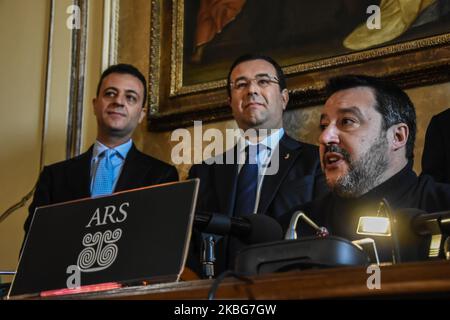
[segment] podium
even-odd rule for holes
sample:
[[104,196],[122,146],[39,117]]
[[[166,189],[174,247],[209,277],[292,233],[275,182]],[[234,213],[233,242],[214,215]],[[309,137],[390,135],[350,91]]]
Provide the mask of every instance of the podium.
[[[344,299],[361,298],[365,299],[414,298],[450,297],[450,261],[441,260],[416,263],[407,263],[380,267],[381,289],[369,289],[366,282],[371,275],[365,267],[350,267],[327,269],[319,269],[267,274],[249,277],[251,283],[232,278],[226,278],[220,285],[216,294],[216,299],[248,299],[252,300],[275,299]],[[213,280],[195,280],[136,287],[131,287],[101,292],[57,297],[61,299],[115,299],[126,300],[197,299],[206,299]]]

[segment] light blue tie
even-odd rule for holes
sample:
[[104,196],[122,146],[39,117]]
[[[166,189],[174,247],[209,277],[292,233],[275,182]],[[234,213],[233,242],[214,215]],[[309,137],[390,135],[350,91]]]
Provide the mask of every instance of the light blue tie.
[[94,180],[93,188],[91,196],[95,196],[106,195],[113,193],[114,177],[114,168],[112,162],[112,158],[117,151],[110,149],[108,149],[99,154],[99,161]]

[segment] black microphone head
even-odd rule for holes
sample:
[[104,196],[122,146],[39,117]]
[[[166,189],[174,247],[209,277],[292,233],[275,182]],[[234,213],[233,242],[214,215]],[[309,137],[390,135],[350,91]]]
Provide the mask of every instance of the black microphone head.
[[399,216],[402,218],[407,218],[411,219],[417,216],[417,215],[426,214],[427,214],[427,212],[423,210],[416,208],[402,208],[394,211],[394,216]]
[[414,232],[419,235],[422,235],[426,233],[424,229],[423,225],[419,224],[418,221],[422,216],[426,216],[427,212],[420,209],[414,208],[403,208],[395,211],[393,215],[397,223],[397,232]]
[[430,236],[427,235],[426,229],[422,223],[420,223],[422,217],[429,215],[425,211],[415,208],[401,208],[403,209],[398,209],[393,212],[393,216],[396,222],[392,231],[398,239],[399,253],[402,262],[408,262],[426,260],[428,257],[428,252],[430,241]]
[[254,244],[282,240],[283,238],[283,234],[281,225],[274,219],[266,215],[262,214],[252,214],[241,218],[248,220],[251,226],[250,233],[246,237],[242,239],[248,244]]

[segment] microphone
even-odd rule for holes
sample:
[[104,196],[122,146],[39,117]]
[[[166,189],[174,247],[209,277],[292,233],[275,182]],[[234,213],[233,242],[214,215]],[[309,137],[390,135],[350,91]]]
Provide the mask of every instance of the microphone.
[[450,236],[450,211],[445,211],[433,213],[428,213],[422,210],[414,208],[407,208],[405,209],[397,210],[395,217],[398,231],[400,235],[400,241],[403,246],[402,251],[412,252],[411,247],[417,248],[415,250],[420,252],[413,255],[414,258],[423,259],[426,251],[428,251],[427,258],[436,258],[440,256],[443,235]]
[[227,216],[223,214],[200,211],[196,211],[194,218],[194,223],[197,228],[206,234],[202,244],[202,250],[201,263],[203,267],[203,273],[205,277],[212,279],[215,275],[215,269],[214,265],[216,260],[215,253],[215,244],[217,240],[217,236],[230,235],[238,237],[242,241],[247,244],[255,244],[265,242],[270,242],[282,239],[282,229],[279,223],[269,216],[260,214],[252,214],[240,218]]
[[287,230],[285,236],[285,240],[293,240],[297,239],[297,233],[296,231],[298,220],[301,219],[314,229],[316,230],[316,236],[321,237],[325,237],[329,235],[329,234],[328,230],[324,227],[320,227],[309,218],[304,212],[300,211],[296,211],[291,218],[288,229]]
[[431,235],[441,233],[450,234],[450,211],[441,211],[443,212],[429,213],[424,212],[420,213],[413,218],[412,223],[413,229],[420,235]]
[[194,224],[199,230],[206,233],[210,233],[218,235],[231,235],[239,238],[247,243],[252,244],[281,240],[283,236],[281,225],[274,219],[266,215],[260,214],[252,214],[242,217],[230,217],[223,214],[201,211],[196,211],[194,218]]
[[[410,225],[412,230],[419,236],[424,236],[438,234],[450,234],[450,211],[445,211],[433,213],[428,213],[425,211],[415,208],[404,208],[396,211],[396,216],[404,222],[406,222]],[[404,220],[409,220],[409,222]]]

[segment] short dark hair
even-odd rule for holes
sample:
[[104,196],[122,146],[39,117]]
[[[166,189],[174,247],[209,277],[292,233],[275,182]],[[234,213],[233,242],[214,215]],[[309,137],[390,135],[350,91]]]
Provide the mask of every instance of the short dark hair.
[[242,63],[247,61],[258,60],[264,60],[271,64],[275,68],[277,75],[278,81],[279,79],[280,92],[287,88],[286,83],[286,79],[281,67],[277,62],[270,57],[260,54],[244,54],[237,58],[230,67],[229,72],[227,78],[227,92],[229,97],[231,96],[230,81],[231,81],[230,77],[232,72],[236,66]]
[[404,123],[409,127],[409,135],[406,146],[406,156],[409,160],[413,160],[414,156],[414,146],[416,134],[416,115],[414,106],[407,94],[394,83],[374,77],[362,75],[345,75],[332,78],[328,81],[326,88],[327,96],[329,97],[336,92],[357,87],[367,87],[373,90],[376,102],[375,108],[382,116],[382,129],[386,130],[395,124]]
[[130,64],[115,64],[117,65],[113,65],[109,66],[106,70],[104,70],[100,78],[97,88],[96,94],[98,98],[98,96],[100,92],[100,88],[103,80],[109,75],[113,73],[126,74],[132,75],[133,76],[140,80],[143,85],[144,89],[144,94],[142,107],[144,107],[146,102],[147,96],[147,83],[145,78],[143,75],[137,68]]

